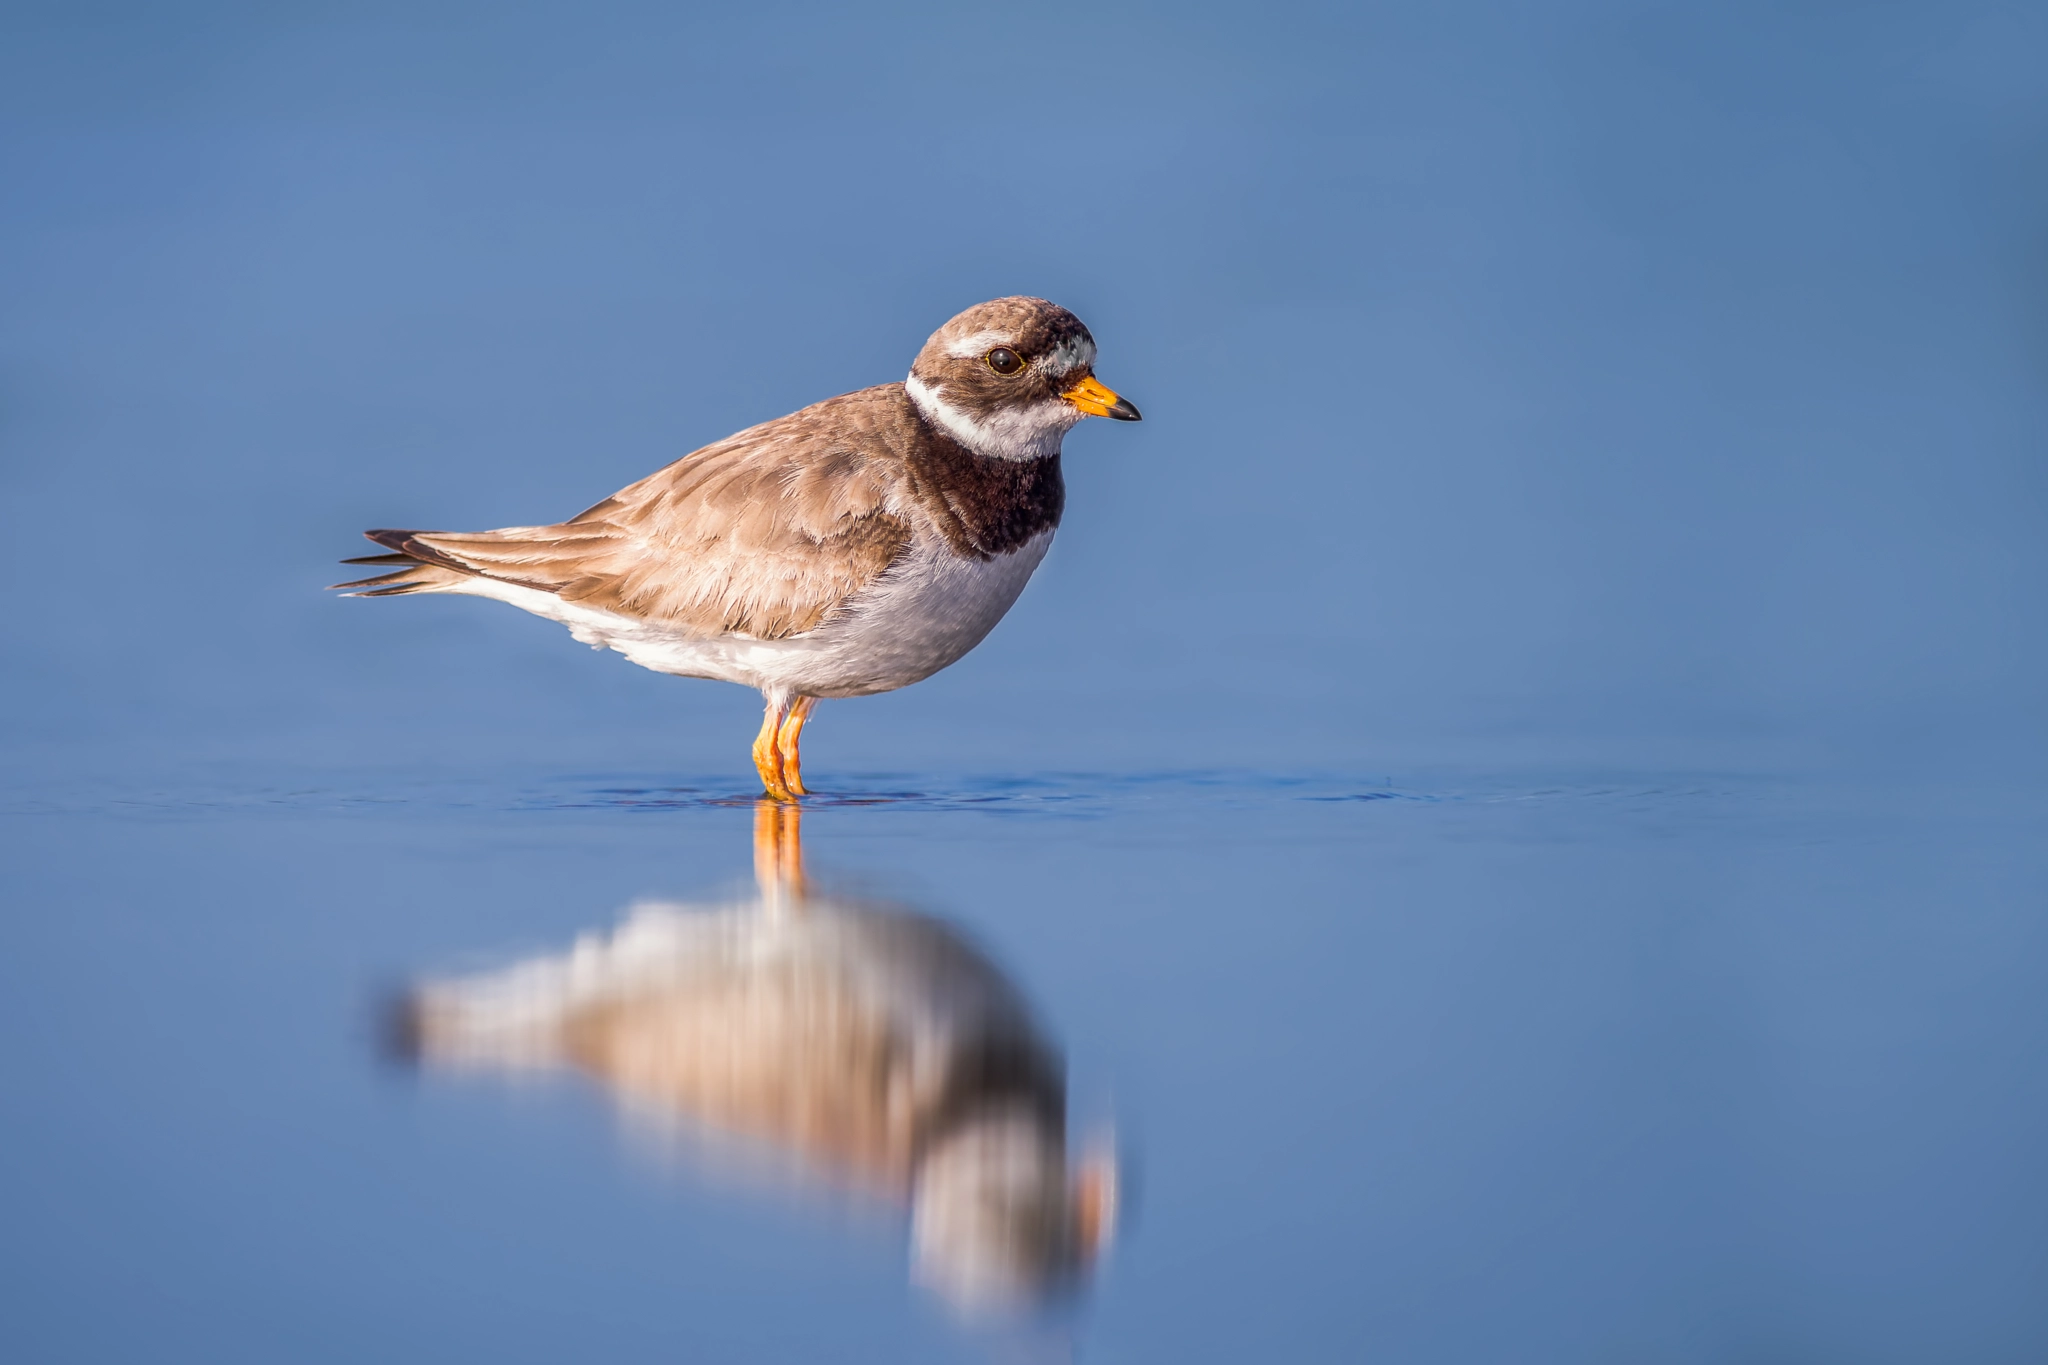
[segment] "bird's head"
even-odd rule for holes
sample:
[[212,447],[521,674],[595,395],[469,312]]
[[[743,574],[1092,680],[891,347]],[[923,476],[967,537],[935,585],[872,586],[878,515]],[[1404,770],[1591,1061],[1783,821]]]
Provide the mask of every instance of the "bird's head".
[[1117,1219],[1118,1164],[1108,1141],[1100,1141],[1078,1164],[1070,1163],[1063,1133],[1043,1115],[997,1109],[977,1116],[935,1144],[922,1158],[913,1182],[912,1243],[915,1277],[969,1315],[1001,1315],[1043,1303],[1079,1287],[1113,1238]]
[[1093,377],[1096,346],[1087,328],[1068,310],[1040,298],[1010,297],[980,304],[961,312],[932,335],[914,361],[905,389],[926,420],[978,455],[1015,460],[1037,459],[1057,453],[1064,434],[1085,416],[1103,416],[1126,421],[1140,420],[1139,410]]

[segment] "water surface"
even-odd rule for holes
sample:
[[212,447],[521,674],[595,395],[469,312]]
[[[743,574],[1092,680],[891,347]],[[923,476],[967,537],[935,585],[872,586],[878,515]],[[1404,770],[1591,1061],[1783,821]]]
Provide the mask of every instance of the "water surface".
[[652,899],[725,903],[751,895],[754,811],[748,793],[713,779],[502,770],[460,780],[318,771],[137,784],[123,794],[55,779],[8,792],[9,905],[0,973],[12,1077],[5,1093],[9,1353],[35,1359],[203,1359],[685,1358],[935,1360],[1067,1351],[1103,1360],[1383,1354],[1410,1360],[2028,1359],[2044,1341],[2048,987],[2038,795],[2008,788],[1846,785],[1761,773],[1064,774],[1021,779],[938,772],[849,776],[803,816],[813,883],[925,913],[998,964],[1063,1056],[1073,1135],[1114,1139],[1125,1193],[1115,1237],[1081,1294],[1022,1324],[976,1322],[914,1282],[904,1209],[828,1182],[763,1179],[647,1139],[589,1078],[407,1067],[381,1047],[380,1012],[409,984],[558,952]]

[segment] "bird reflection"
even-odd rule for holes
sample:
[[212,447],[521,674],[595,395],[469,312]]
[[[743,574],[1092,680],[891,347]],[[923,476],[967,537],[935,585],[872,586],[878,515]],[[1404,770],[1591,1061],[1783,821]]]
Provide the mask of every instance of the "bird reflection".
[[567,952],[479,975],[425,982],[408,998],[405,1033],[417,1056],[431,1064],[511,1069],[574,1068],[602,1082],[625,1107],[681,1118],[698,1130],[793,1158],[800,1167],[908,1204],[914,1276],[966,1310],[1028,1306],[1074,1284],[1106,1243],[1115,1217],[1115,1168],[1108,1155],[1069,1160],[1063,1067],[1018,990],[991,961],[949,926],[919,913],[814,894],[804,873],[798,807],[763,800],[755,811],[757,898],[725,906],[641,905],[612,933],[583,935]]

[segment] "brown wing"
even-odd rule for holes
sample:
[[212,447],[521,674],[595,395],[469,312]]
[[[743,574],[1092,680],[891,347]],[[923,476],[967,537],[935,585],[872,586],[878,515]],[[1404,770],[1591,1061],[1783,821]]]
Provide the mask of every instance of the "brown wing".
[[[372,531],[369,537],[421,565],[500,580],[555,593],[564,599],[629,616],[667,621],[704,633],[779,638],[806,632],[888,568],[911,542],[910,525],[890,510],[900,464],[890,457],[888,435],[902,402],[885,387],[835,398],[698,450],[564,523],[472,533]],[[404,591],[413,575],[402,571],[371,582]]]
[[627,998],[579,1011],[563,1027],[565,1050],[583,1068],[628,1097],[684,1113],[714,1129],[773,1142],[821,1164],[825,1169],[883,1189],[901,1188],[908,1176],[915,1118],[906,1067],[909,1050],[890,1034],[887,1018],[829,974],[785,968],[736,980],[692,983],[689,989]]

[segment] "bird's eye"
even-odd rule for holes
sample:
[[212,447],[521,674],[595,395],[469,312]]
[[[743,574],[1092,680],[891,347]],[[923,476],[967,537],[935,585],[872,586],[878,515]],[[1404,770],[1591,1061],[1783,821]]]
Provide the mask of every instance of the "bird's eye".
[[1008,376],[1016,374],[1024,368],[1024,361],[1016,352],[1006,347],[998,347],[989,352],[985,358],[987,365],[999,375]]

